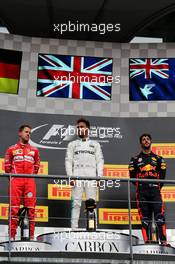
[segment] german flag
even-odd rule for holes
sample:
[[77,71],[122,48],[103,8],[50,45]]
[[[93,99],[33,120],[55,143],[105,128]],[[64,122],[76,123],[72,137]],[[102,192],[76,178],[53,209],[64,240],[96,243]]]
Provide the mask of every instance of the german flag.
[[22,53],[23,52],[10,50],[0,49],[0,93],[18,94],[19,81],[20,75],[20,70],[22,57]]

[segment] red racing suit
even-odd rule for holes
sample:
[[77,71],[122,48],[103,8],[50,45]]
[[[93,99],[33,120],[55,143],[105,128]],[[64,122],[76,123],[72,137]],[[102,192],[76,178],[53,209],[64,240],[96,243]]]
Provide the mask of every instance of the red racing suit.
[[[9,222],[9,231],[11,239],[15,239],[17,224],[18,226],[18,219],[17,215],[20,207],[20,202],[22,202],[25,207],[28,207],[28,215],[30,223],[30,239],[34,239],[34,234],[35,224],[34,219],[36,200],[36,187],[35,183],[34,178],[23,178],[11,177],[11,188],[9,188],[9,194],[11,198],[11,218]],[[37,174],[39,169],[40,163],[40,157],[38,149],[33,147],[29,144],[25,144],[17,143],[7,149],[5,156],[5,172],[15,174]]]

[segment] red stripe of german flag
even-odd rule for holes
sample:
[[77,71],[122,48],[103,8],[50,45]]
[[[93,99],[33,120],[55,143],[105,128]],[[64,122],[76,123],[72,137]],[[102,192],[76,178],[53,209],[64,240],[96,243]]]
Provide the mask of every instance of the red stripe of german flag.
[[0,78],[6,78],[15,79],[19,79],[20,67],[20,65],[10,64],[0,62]]

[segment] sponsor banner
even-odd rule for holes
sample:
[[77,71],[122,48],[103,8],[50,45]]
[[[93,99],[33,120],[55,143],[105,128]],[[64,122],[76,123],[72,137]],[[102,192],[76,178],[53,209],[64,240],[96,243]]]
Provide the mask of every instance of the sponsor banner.
[[162,198],[164,202],[175,202],[175,186],[166,186],[161,189]]
[[[36,206],[35,209],[35,222],[48,222],[48,206]],[[0,220],[8,220],[9,210],[9,204],[1,203],[0,204]],[[21,205],[20,207],[22,207]]]
[[[99,224],[108,224],[123,225],[127,225],[129,224],[129,220],[128,209],[121,209],[103,208],[99,208]],[[131,222],[136,225],[141,224],[139,215],[137,209],[131,209]]]
[[152,144],[152,151],[158,155],[159,155],[165,158],[175,158],[175,143],[155,143],[157,144]]
[[119,165],[109,164],[105,164],[104,167],[104,176],[110,177],[123,178],[129,178],[129,174],[128,165]]
[[48,206],[36,206],[35,211],[35,222],[48,222]]
[[55,200],[71,200],[71,193],[72,187],[68,185],[64,185],[52,184],[48,184],[48,199]]
[[40,166],[38,173],[40,175],[48,175],[48,162],[46,161],[41,161]]
[[[40,168],[38,174],[41,175],[48,175],[48,162],[46,161],[41,161],[40,166]],[[4,163],[4,158],[0,158],[0,173],[4,173],[5,172]]]
[[[71,200],[71,195],[72,187],[68,185],[49,184],[48,184],[48,199],[53,200]],[[163,201],[166,202],[174,202],[175,200],[175,187],[171,186],[165,186],[167,187],[163,187],[161,191]],[[85,191],[83,194],[83,200],[85,200]],[[98,191],[97,200],[99,200],[99,193]]]
[[[48,199],[53,200],[71,200],[71,198],[72,186],[68,185],[56,184],[48,184]],[[82,200],[84,201],[86,200],[86,196],[84,191],[83,194]],[[99,191],[97,191],[97,194],[96,201],[99,201]]]

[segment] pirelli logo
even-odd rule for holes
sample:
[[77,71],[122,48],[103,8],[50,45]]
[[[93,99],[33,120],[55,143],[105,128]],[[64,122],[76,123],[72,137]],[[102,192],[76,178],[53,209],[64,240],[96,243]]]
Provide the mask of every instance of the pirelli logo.
[[[107,224],[124,225],[128,225],[129,223],[128,209],[119,209],[103,208],[99,208],[99,224]],[[140,218],[137,209],[131,209],[131,220],[132,224],[140,224]]]
[[166,186],[161,189],[162,198],[164,202],[175,202],[175,186]]
[[104,167],[104,176],[116,178],[129,178],[129,174],[128,165],[117,165],[109,164],[105,164]]
[[[41,175],[48,175],[48,162],[46,161],[41,161],[40,166],[40,168],[38,174]],[[0,158],[0,173],[4,173],[5,172],[4,163],[4,159],[2,158]]]
[[48,199],[59,200],[71,200],[71,190],[72,188],[70,186],[66,185],[65,186],[63,185],[52,184],[48,184]]
[[175,143],[161,143],[157,144],[152,144],[152,151],[158,155],[159,155],[165,158],[175,158]]
[[[35,222],[48,222],[48,206],[36,206],[35,209]],[[8,220],[9,208],[9,204],[1,203],[0,204],[0,220]]]
[[[48,199],[57,200],[71,200],[71,197],[72,187],[68,185],[54,184],[48,184]],[[83,199],[84,202],[86,200],[86,196],[84,191],[83,196],[82,200]],[[97,197],[96,199],[98,202],[99,198],[99,191],[97,191]]]
[[48,162],[46,161],[41,161],[39,170],[38,174],[41,175],[48,175]]

